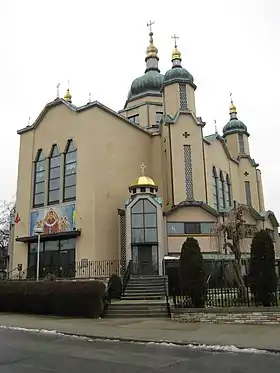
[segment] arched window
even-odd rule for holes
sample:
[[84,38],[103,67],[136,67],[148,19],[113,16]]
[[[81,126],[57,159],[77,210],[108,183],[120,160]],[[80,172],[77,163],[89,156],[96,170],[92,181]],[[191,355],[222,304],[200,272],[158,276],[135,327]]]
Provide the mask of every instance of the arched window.
[[33,207],[37,207],[44,206],[44,199],[45,193],[44,195],[45,177],[45,157],[44,157],[42,149],[38,150],[37,155],[35,160],[34,179],[34,184],[33,203]]
[[224,172],[220,171],[218,183],[219,187],[219,207],[221,208],[225,208],[225,182],[224,178],[223,173]]
[[218,179],[216,169],[217,168],[213,167],[212,172],[212,188],[213,200],[213,204],[215,209],[218,209],[219,205],[218,190]]
[[147,199],[141,199],[132,207],[131,212],[131,217],[132,239],[132,243],[153,243],[157,242],[157,211],[156,206]]
[[232,203],[231,202],[231,185],[229,176],[227,173],[226,177],[225,188],[225,195],[226,203],[226,207],[231,207]]
[[63,199],[64,201],[68,201],[75,200],[76,198],[76,184],[77,162],[77,150],[74,144],[73,140],[69,140],[67,146],[65,155],[64,160],[64,184]]
[[48,203],[51,204],[59,203],[60,199],[60,154],[57,145],[53,145],[49,161],[49,173],[48,194]]

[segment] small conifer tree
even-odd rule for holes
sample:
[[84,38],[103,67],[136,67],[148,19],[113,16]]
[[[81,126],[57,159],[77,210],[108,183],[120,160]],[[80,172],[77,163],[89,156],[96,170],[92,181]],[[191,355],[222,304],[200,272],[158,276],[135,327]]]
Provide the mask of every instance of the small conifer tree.
[[269,234],[266,230],[262,230],[256,233],[252,241],[251,248],[251,256],[249,274],[249,285],[257,303],[267,306],[273,305],[275,300],[275,294],[277,287],[277,279],[275,267],[275,254],[274,247],[272,239]]
[[180,258],[180,275],[182,288],[184,295],[188,296],[192,299],[192,303],[195,308],[205,307],[206,297],[207,292],[206,275],[204,268],[203,259],[198,242],[195,238],[189,237],[184,243],[182,247]]

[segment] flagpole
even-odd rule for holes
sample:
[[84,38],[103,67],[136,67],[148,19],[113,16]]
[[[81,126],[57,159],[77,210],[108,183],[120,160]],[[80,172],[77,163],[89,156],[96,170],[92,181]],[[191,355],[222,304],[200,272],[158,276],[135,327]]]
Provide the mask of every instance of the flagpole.
[[37,260],[36,277],[36,281],[39,282],[40,263],[40,241],[41,235],[43,232],[43,228],[39,227],[36,227],[34,230],[37,235]]

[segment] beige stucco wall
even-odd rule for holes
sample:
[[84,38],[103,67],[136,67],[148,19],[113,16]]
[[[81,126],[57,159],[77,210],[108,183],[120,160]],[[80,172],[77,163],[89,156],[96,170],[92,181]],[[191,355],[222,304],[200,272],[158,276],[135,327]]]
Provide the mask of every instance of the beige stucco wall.
[[[200,247],[202,252],[209,252],[218,250],[217,245],[217,239],[213,235],[199,234],[198,235],[192,234],[176,235],[168,235],[168,250],[167,248],[169,254],[180,253],[183,244],[187,237],[193,237],[198,240]],[[176,210],[172,213],[167,215],[166,222],[216,222],[217,218],[201,208],[197,207],[185,207],[180,209]]]
[[[186,200],[185,166],[184,163],[184,145],[191,145],[192,167],[192,172],[193,188],[194,200],[201,201],[206,201],[205,186],[204,162],[202,149],[203,143],[201,128],[195,121],[191,114],[180,114],[176,122],[171,127],[172,158],[173,160],[174,194],[175,198],[174,199],[175,205],[185,200]],[[188,132],[190,136],[186,138],[183,136],[184,132]]]
[[[117,259],[118,246],[117,215],[117,208],[122,207],[128,195],[128,186],[140,173],[139,165],[144,162],[151,177],[154,177],[152,173],[152,137],[148,134],[112,115],[96,107],[78,114],[70,110],[64,105],[59,105],[49,110],[39,125],[36,130],[21,134],[17,198],[17,210],[22,218],[22,222],[16,226],[15,236],[29,236],[29,220],[31,205],[31,198],[33,187],[33,161],[39,148],[43,149],[45,155],[48,155],[53,144],[58,144],[60,151],[64,151],[68,139],[74,138],[78,150],[77,185],[76,209],[81,219],[78,219],[77,228],[82,228],[82,234],[77,240],[76,261],[86,257],[90,260]],[[13,267],[20,263],[27,266],[27,245],[22,243],[16,243],[14,252]]]

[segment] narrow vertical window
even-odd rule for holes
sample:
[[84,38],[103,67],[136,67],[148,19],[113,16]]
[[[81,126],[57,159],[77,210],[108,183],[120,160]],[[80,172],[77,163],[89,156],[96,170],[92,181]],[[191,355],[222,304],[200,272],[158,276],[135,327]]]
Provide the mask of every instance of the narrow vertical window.
[[213,167],[212,172],[212,186],[213,202],[214,208],[218,210],[219,206],[218,189],[218,179],[216,169],[217,168]]
[[184,84],[179,84],[179,92],[180,108],[182,110],[187,110],[188,108],[187,96],[186,85]]
[[75,200],[76,198],[76,184],[77,162],[77,150],[72,140],[71,139],[68,143],[65,155],[64,162],[64,187],[63,200],[66,201]]
[[37,207],[44,206],[44,199],[45,171],[45,157],[44,157],[42,149],[41,149],[37,152],[36,161],[35,159],[34,180],[34,184],[33,203],[33,207]]
[[51,204],[59,203],[60,197],[60,154],[57,145],[53,145],[50,158],[49,161],[49,173],[48,194],[48,203]]
[[249,207],[250,206],[252,205],[251,194],[250,183],[249,181],[245,181],[245,189],[246,203]]
[[189,145],[185,145],[183,146],[184,152],[184,158],[185,178],[186,198],[186,200],[194,200],[193,185],[192,166],[192,161],[191,146]]
[[245,153],[244,138],[243,134],[238,134],[239,151],[242,155],[243,154]]
[[228,173],[226,176],[225,187],[225,195],[226,203],[226,207],[231,207],[231,186],[230,181]]
[[219,207],[221,208],[225,208],[225,181],[223,176],[223,172],[221,171],[220,171],[218,183],[219,187]]

